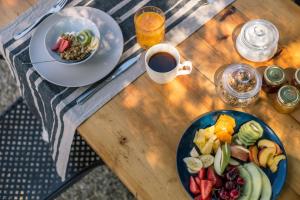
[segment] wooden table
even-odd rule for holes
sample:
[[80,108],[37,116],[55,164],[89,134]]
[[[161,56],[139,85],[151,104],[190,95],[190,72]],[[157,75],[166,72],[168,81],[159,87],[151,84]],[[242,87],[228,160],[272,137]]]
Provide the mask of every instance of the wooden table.
[[[194,70],[190,76],[179,77],[168,85],[158,85],[151,81],[146,73],[121,92],[83,124],[79,129],[80,133],[106,163],[119,177],[138,199],[177,199],[181,200],[189,198],[181,185],[177,176],[175,159],[177,145],[183,132],[195,118],[203,113],[218,109],[235,109],[225,105],[216,95],[214,83],[214,74],[217,69],[224,65],[236,62],[242,62],[257,66],[275,63],[287,68],[294,66],[300,66],[300,7],[288,0],[237,0],[233,5],[226,9],[177,47],[185,59],[193,61]],[[289,200],[300,199],[300,152],[299,148],[300,142],[300,109],[289,115],[278,114],[273,107],[270,99],[263,93],[259,102],[255,105],[242,111],[251,113],[261,118],[273,128],[284,144],[288,155],[288,178],[280,198]],[[262,18],[272,21],[278,28],[280,32],[280,44],[283,51],[268,63],[251,63],[241,58],[235,51],[232,35],[239,25],[253,18]],[[37,0],[0,0],[0,10],[4,14],[0,21],[1,26],[13,18]]]
[[[214,83],[214,73],[221,66],[236,62],[249,63],[238,55],[235,50],[232,38],[232,34],[237,27],[250,19],[257,18],[262,18],[272,21],[278,28],[280,32],[280,44],[283,49],[275,59],[267,63],[250,63],[255,66],[266,65],[274,62],[284,67],[300,66],[300,7],[291,1],[275,0],[237,0],[233,5],[226,9],[177,47],[185,59],[193,61],[194,70],[190,76],[180,77],[169,84],[161,85],[153,83],[145,73],[125,89],[79,127],[79,132],[91,146],[138,199],[185,199],[189,198],[181,185],[177,176],[175,159],[177,146],[184,131],[195,118],[203,113],[219,109],[233,109],[223,104],[216,94]],[[253,106],[243,110],[257,116],[262,119],[273,128],[283,142],[288,155],[288,178],[280,199],[300,199],[300,109],[291,115],[285,115],[277,113],[272,106],[266,95],[262,94],[260,101]]]

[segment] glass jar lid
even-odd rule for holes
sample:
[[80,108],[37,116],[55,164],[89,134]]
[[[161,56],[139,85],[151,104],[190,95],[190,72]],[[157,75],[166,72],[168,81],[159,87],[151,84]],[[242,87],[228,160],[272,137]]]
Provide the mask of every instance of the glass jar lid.
[[300,68],[296,70],[295,75],[295,79],[299,85],[300,83]]
[[281,87],[279,91],[278,92],[278,100],[283,104],[287,106],[292,107],[298,104],[300,99],[300,95],[298,89],[295,87],[290,85],[286,85],[282,87]]
[[251,65],[243,64],[232,64],[227,67],[224,71],[222,75],[222,82],[224,89],[232,95],[236,97],[241,99],[245,99],[250,98],[258,94],[261,88],[262,82],[261,77],[257,70],[250,66]]
[[270,65],[272,66],[267,67],[264,72],[264,77],[267,83],[271,85],[279,85],[285,82],[285,78],[286,79],[284,70],[280,67],[275,65]]
[[255,49],[267,49],[274,46],[275,45],[277,45],[279,37],[279,34],[277,29],[273,24],[268,21],[260,19],[255,19],[257,20],[252,20],[248,22],[242,27],[241,34],[242,41],[249,47]]

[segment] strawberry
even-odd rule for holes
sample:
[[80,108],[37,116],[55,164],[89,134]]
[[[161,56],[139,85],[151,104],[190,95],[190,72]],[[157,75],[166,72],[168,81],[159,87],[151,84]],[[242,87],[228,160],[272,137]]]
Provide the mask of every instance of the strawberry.
[[63,52],[68,48],[71,46],[71,42],[67,40],[63,39],[62,40],[59,47],[58,52],[62,53]]
[[213,167],[209,167],[207,170],[207,179],[213,182],[213,187],[214,185],[217,189],[218,188],[222,186],[222,181],[220,177],[216,174]]
[[205,168],[201,168],[198,174],[198,176],[200,180],[204,180],[206,177],[206,169]]
[[190,185],[189,183],[190,191],[194,194],[199,194],[200,192],[200,190],[196,182],[195,181],[194,177],[190,176]]
[[200,188],[202,197],[204,199],[210,198],[209,197],[211,194],[213,187],[213,182],[209,180],[201,180],[201,184]]
[[211,194],[205,199],[200,199],[203,200],[212,200],[212,195]]
[[51,49],[53,51],[57,51],[59,48],[62,41],[62,38],[60,38]]
[[204,199],[201,197],[201,194],[197,196],[193,199],[196,200],[211,200],[212,198],[211,194],[208,198]]
[[197,196],[193,199],[196,200],[202,200],[201,194]]
[[194,178],[199,188],[200,188],[201,184],[201,179],[200,181],[199,177],[196,177]]

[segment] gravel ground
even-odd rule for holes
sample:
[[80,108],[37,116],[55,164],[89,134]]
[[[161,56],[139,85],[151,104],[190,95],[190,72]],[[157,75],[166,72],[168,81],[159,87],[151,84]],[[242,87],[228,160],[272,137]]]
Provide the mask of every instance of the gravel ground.
[[[56,200],[133,200],[135,199],[131,193],[127,189],[113,173],[105,166],[100,166],[92,171],[79,181],[73,185],[59,196]],[[19,91],[16,85],[15,81],[11,75],[7,65],[4,61],[0,60],[0,112],[4,110],[6,106],[10,105],[16,98],[20,96]]]

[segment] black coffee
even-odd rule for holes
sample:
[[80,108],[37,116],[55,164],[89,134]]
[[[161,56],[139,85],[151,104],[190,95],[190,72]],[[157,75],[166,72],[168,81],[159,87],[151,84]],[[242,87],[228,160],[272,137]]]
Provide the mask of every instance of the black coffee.
[[175,58],[170,54],[166,52],[159,52],[151,56],[148,62],[149,67],[153,70],[159,72],[168,72],[175,68],[177,66],[177,62]]

